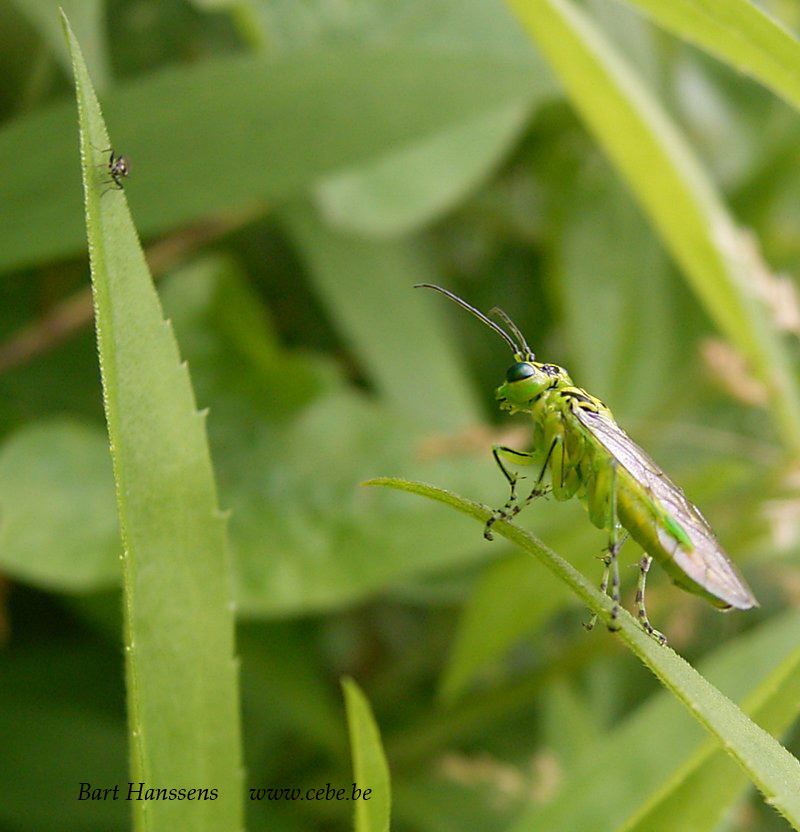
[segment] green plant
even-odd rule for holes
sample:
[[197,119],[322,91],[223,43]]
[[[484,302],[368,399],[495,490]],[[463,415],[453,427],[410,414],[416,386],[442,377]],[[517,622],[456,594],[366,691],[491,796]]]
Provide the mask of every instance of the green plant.
[[[139,776],[212,780],[230,799],[210,806],[135,806],[138,828],[345,829],[385,829],[390,805],[395,829],[783,829],[796,824],[798,620],[794,605],[798,558],[795,465],[800,440],[794,279],[800,260],[797,157],[798,43],[792,34],[747,0],[688,0],[667,4],[602,0],[484,0],[248,2],[64,3],[100,95],[114,149],[132,159],[124,192],[106,192],[108,141],[81,61],[77,67],[87,211],[81,211],[70,59],[50,0],[0,5],[0,163],[0,566],[11,587],[0,620],[0,734],[11,777],[0,778],[0,827],[23,831],[129,829],[130,803],[76,799],[82,780],[101,788]],[[486,308],[498,303],[511,312],[534,345],[599,396],[704,510],[763,604],[757,612],[723,617],[672,588],[654,568],[648,587],[649,610],[687,661],[647,640],[624,615],[621,636],[581,630],[584,605],[608,611],[593,586],[603,541],[576,506],[545,503],[521,518],[550,548],[513,525],[490,547],[473,521],[506,497],[487,450],[501,429],[490,394],[505,366],[501,346],[410,290],[415,282],[441,282]],[[251,799],[249,789],[351,787],[376,789],[376,801]],[[108,431],[104,427],[84,260],[89,232]],[[359,482],[388,474],[459,510]],[[636,551],[623,551],[625,605],[634,592]],[[126,552],[124,561],[114,502],[115,477]],[[791,5],[769,4],[795,27]],[[410,480],[446,485],[468,500]],[[147,269],[125,203],[145,244]]]

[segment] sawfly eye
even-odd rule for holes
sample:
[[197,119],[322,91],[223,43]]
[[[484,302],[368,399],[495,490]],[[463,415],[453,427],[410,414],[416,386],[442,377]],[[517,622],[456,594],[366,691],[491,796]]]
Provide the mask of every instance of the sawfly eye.
[[506,378],[507,382],[511,383],[523,380],[529,378],[535,374],[535,369],[530,363],[524,362],[518,362],[511,366],[506,373]]

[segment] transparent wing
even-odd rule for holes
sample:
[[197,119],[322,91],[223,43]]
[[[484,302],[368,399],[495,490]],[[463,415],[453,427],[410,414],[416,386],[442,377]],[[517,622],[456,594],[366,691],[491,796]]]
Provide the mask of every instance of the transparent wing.
[[[730,604],[741,609],[757,606],[757,602],[738,570],[721,547],[707,521],[697,507],[686,498],[682,490],[670,480],[651,458],[629,437],[609,415],[584,409],[575,402],[572,409],[577,419],[619,464],[648,494],[665,511],[684,529],[692,543],[694,549],[688,550],[682,546],[674,545],[672,557],[682,571],[700,585]],[[657,529],[660,538],[666,530]]]

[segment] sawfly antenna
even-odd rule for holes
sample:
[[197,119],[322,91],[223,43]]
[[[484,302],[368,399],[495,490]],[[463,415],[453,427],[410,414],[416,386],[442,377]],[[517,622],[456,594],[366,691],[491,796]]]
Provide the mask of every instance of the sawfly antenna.
[[501,308],[494,307],[490,310],[489,315],[499,318],[508,328],[516,338],[518,342],[523,349],[523,354],[526,360],[531,361],[535,360],[535,355],[527,343],[525,338],[517,326]]
[[[520,353],[520,348],[508,334],[507,332],[481,312],[448,290],[434,284],[422,283],[420,284],[415,284],[414,288],[427,288],[432,289],[444,295],[479,319],[486,325],[499,334],[511,348],[513,353],[516,355]],[[522,342],[524,345],[524,338]]]

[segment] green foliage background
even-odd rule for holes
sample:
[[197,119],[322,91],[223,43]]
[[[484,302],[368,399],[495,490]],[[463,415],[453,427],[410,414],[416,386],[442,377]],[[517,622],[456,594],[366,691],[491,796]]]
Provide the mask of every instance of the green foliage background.
[[[222,507],[230,509],[247,785],[264,787],[348,785],[353,779],[340,677],[357,679],[380,726],[391,772],[393,827],[399,830],[789,829],[616,638],[579,627],[586,613],[562,583],[504,540],[486,544],[477,525],[432,502],[358,484],[378,474],[426,480],[495,506],[507,496],[487,449],[499,433],[526,428],[496,414],[492,394],[509,361],[503,344],[474,320],[410,286],[423,280],[445,284],[482,309],[500,304],[514,317],[541,358],[568,366],[575,380],[609,403],[621,422],[703,509],[760,598],[761,610],[724,616],[674,588],[654,569],[647,589],[651,617],[678,650],[795,753],[798,574],[797,412],[792,412],[800,323],[793,278],[800,264],[798,114],[780,98],[611,0],[578,3],[633,79],[661,104],[673,127],[651,121],[654,139],[674,152],[674,132],[699,159],[678,177],[709,218],[725,207],[744,232],[715,243],[706,259],[686,242],[698,224],[682,210],[644,213],[641,206],[670,174],[660,157],[640,165],[624,147],[642,144],[609,105],[583,126],[600,79],[580,74],[566,96],[554,72],[571,60],[568,41],[551,37],[541,55],[501,0],[295,0],[84,2],[63,3],[84,50],[115,146],[133,160],[126,194],[201,407],[209,407],[208,429]],[[78,782],[127,782],[118,529],[87,287],[87,260],[70,70],[53,2],[0,1],[0,406],[0,568],[4,577],[0,663],[0,828],[18,831],[129,829],[127,803],[77,803]],[[540,501],[522,522],[594,582],[604,541],[579,506]],[[247,805],[249,830],[346,829],[352,824],[352,803],[264,801]],[[749,58],[730,34],[705,45],[737,64]],[[800,6],[776,0],[766,5],[789,27],[800,27]],[[762,81],[795,103],[784,76],[765,62]],[[636,570],[623,568],[626,603],[632,600]],[[372,731],[354,687],[349,705]],[[570,13],[572,2],[530,3]],[[635,565],[639,553],[628,543],[621,561]]]

